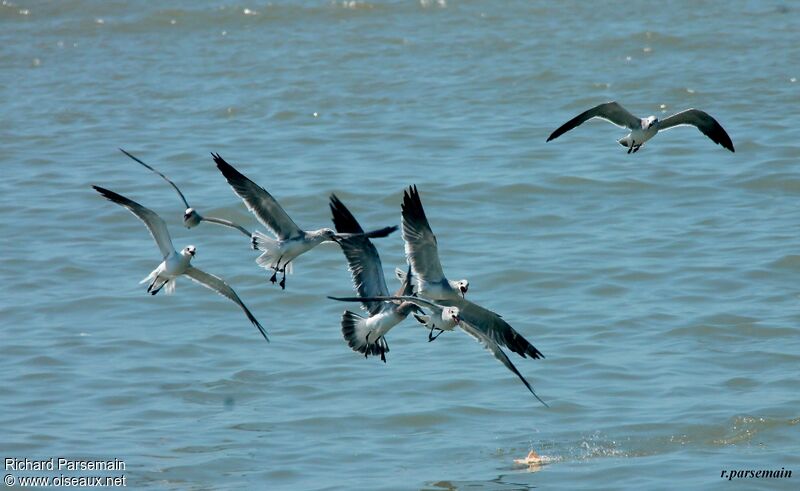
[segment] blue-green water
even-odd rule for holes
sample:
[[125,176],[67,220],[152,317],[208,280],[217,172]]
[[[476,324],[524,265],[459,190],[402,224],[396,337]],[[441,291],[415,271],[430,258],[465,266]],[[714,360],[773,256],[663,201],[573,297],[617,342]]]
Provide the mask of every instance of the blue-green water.
[[[800,205],[800,138],[797,110],[800,100],[800,7],[791,2],[704,3],[403,1],[345,2],[36,2],[20,0],[0,6],[2,180],[0,184],[0,337],[0,455],[5,458],[89,457],[125,459],[128,487],[160,489],[477,489],[577,488],[620,489],[732,488],[722,469],[791,469],[800,473]],[[367,228],[398,223],[403,187],[418,184],[449,277],[470,279],[470,299],[498,312],[548,357],[543,360],[512,360],[552,408],[540,406],[512,374],[462,332],[446,333],[433,343],[412,319],[390,332],[388,364],[352,353],[340,336],[341,306],[324,296],[352,294],[344,257],[335,245],[325,245],[298,259],[285,293],[271,285],[238,234],[206,224],[189,231],[181,226],[182,205],[168,185],[118,152],[120,146],[170,174],[200,211],[260,228],[217,171],[208,152],[217,152],[274,194],[303,228],[330,226],[327,197],[335,191]],[[140,221],[92,192],[90,184],[104,185],[158,211],[167,220],[177,247],[197,245],[195,265],[228,280],[272,335],[266,345],[235,305],[185,279],[173,296],[150,297],[138,283],[159,261],[158,252]],[[731,154],[692,129],[670,130],[629,156],[615,141],[624,131],[593,121],[545,145],[549,132],[585,108],[616,99],[636,114],[664,116],[691,106],[713,114],[730,133],[738,152]],[[405,262],[398,233],[377,243],[387,274]],[[553,461],[536,472],[513,464],[532,447]],[[793,479],[739,481],[737,488],[797,488]]]

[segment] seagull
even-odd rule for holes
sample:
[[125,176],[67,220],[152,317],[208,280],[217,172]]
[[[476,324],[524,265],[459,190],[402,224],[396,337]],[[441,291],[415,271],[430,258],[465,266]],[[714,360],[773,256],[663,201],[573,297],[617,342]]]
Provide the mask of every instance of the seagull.
[[416,278],[418,288],[417,292],[420,296],[434,300],[452,299],[463,298],[468,291],[469,283],[466,279],[455,281],[448,280],[444,275],[438,252],[437,240],[431,229],[421,202],[416,186],[410,186],[404,193],[402,208],[402,232],[406,257]]
[[696,109],[689,109],[672,115],[661,121],[655,116],[651,116],[641,119],[633,115],[616,102],[608,102],[597,106],[586,111],[573,118],[554,131],[547,139],[548,142],[592,118],[601,118],[618,126],[631,130],[628,135],[618,140],[621,145],[628,148],[628,154],[637,152],[642,145],[653,137],[660,131],[679,126],[691,125],[697,128],[715,143],[720,145],[732,152],[736,152],[729,136],[721,125],[711,116],[706,112]]
[[183,275],[233,301],[243,310],[249,320],[259,331],[265,340],[269,341],[266,331],[256,319],[231,287],[220,278],[192,266],[190,262],[196,253],[196,248],[192,245],[187,246],[179,253],[175,250],[165,222],[161,217],[151,210],[125,197],[107,189],[97,186],[91,186],[98,192],[107,199],[126,208],[144,223],[160,249],[163,259],[159,266],[139,283],[150,281],[147,291],[153,296],[166,286],[166,294],[174,292],[176,279]]
[[265,227],[274,234],[275,239],[258,232],[253,233],[253,246],[264,252],[255,260],[260,266],[274,271],[270,279],[274,285],[278,271],[284,274],[278,285],[285,290],[286,274],[292,272],[292,261],[297,257],[324,242],[330,241],[337,242],[345,238],[355,235],[371,238],[385,237],[398,229],[396,225],[364,233],[354,234],[338,234],[328,227],[312,231],[305,231],[299,228],[272,196],[272,195],[242,174],[229,164],[218,154],[211,153],[215,163],[233,190],[244,202],[247,207]]
[[[546,407],[549,407],[535,392],[531,385],[513,364],[506,354],[502,350],[500,346],[504,345],[525,357],[526,353],[531,354],[532,358],[543,358],[544,356],[508,325],[505,331],[497,331],[497,320],[502,321],[499,316],[468,301],[462,299],[454,303],[467,302],[462,304],[467,310],[457,305],[445,305],[414,296],[374,297],[327,297],[333,300],[366,302],[379,301],[400,301],[413,303],[420,307],[429,309],[432,313],[427,319],[432,329],[446,330],[451,331],[457,326],[480,343],[523,382],[534,397]],[[525,345],[525,349],[521,352],[516,350]],[[509,338],[514,338],[513,342],[509,344]]]
[[[361,308],[370,314],[367,318],[348,310],[343,313],[341,323],[343,337],[354,351],[362,353],[366,358],[370,355],[380,356],[382,361],[386,362],[385,353],[390,350],[385,336],[392,328],[401,322],[413,311],[419,310],[414,303],[406,301],[375,301],[362,303]],[[339,243],[348,262],[348,268],[351,274],[354,288],[360,297],[389,296],[380,258],[374,244],[365,236],[361,235],[340,240]],[[330,206],[337,233],[363,233],[363,229],[353,216],[336,195],[332,194],[330,198]],[[409,265],[409,273],[404,276],[404,281],[395,296],[410,296],[413,292]]]
[[176,184],[162,173],[120,147],[120,151],[146,168],[158,175],[173,187],[186,207],[183,218],[183,222],[186,228],[193,228],[203,221],[221,225],[236,229],[251,239],[252,237],[251,233],[243,227],[233,222],[224,219],[212,217],[201,216],[194,208],[189,205],[187,200]]

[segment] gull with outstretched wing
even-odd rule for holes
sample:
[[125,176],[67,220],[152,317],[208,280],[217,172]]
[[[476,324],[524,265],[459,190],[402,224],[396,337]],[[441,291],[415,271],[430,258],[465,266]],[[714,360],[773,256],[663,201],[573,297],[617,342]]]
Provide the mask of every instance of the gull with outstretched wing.
[[196,209],[189,205],[188,201],[176,184],[165,175],[140,159],[120,147],[120,151],[130,158],[159,176],[172,186],[186,207],[183,217],[183,223],[188,228],[192,228],[203,222],[213,223],[235,229],[252,239],[251,233],[243,227],[229,220],[213,217],[203,216],[198,213]]
[[[343,337],[354,351],[361,353],[366,357],[370,355],[380,356],[382,361],[386,362],[385,353],[390,350],[385,336],[392,328],[404,320],[413,311],[419,310],[414,303],[405,301],[364,301],[361,306],[369,315],[365,317],[348,310],[343,313],[341,321]],[[347,260],[354,288],[360,297],[376,297],[389,296],[388,290],[380,258],[374,245],[365,235],[356,235],[338,241]],[[336,233],[363,234],[363,229],[352,214],[335,194],[330,196],[330,206]],[[412,275],[408,274],[395,295],[400,296],[413,294],[413,288],[411,283]]]
[[480,343],[521,380],[537,400],[547,407],[548,406],[535,392],[531,385],[512,363],[499,346],[503,345],[525,357],[529,355],[533,358],[543,358],[543,355],[497,315],[491,312],[463,299],[458,299],[452,302],[447,301],[441,303],[414,296],[370,297],[329,297],[331,300],[354,302],[393,301],[408,302],[429,310],[431,314],[425,317],[427,328],[443,331],[452,331],[457,326]]
[[252,324],[256,327],[265,339],[269,341],[265,330],[231,287],[221,279],[194,267],[190,263],[196,252],[196,247],[192,245],[187,246],[179,252],[175,250],[165,222],[161,217],[151,210],[117,193],[98,186],[91,186],[99,193],[107,199],[126,208],[144,223],[158,246],[162,255],[162,261],[141,283],[151,281],[146,291],[155,296],[164,286],[167,294],[171,294],[175,288],[175,280],[182,275],[186,275],[194,281],[212,290],[236,303],[243,311]]
[[547,138],[548,142],[591,119],[596,118],[605,120],[620,127],[629,129],[630,133],[617,141],[623,146],[628,148],[628,154],[637,152],[644,143],[654,137],[658,132],[678,126],[693,126],[714,142],[735,153],[731,138],[720,124],[706,112],[696,109],[689,109],[672,115],[661,121],[655,116],[650,116],[646,118],[639,118],[632,114],[616,102],[608,102],[591,108],[576,116],[558,128]]
[[[338,234],[329,227],[311,231],[304,231],[294,222],[270,193],[245,176],[228,163],[218,154],[212,153],[213,160],[233,190],[243,201],[247,207],[255,216],[275,237],[270,237],[257,231],[253,235],[253,246],[263,252],[256,260],[260,266],[273,271],[270,281],[274,284],[278,272],[284,273],[279,284],[285,290],[286,274],[292,272],[292,263],[294,259],[324,242],[337,242],[353,234]],[[397,229],[396,225],[356,235],[372,238],[386,237]]]
[[418,294],[423,297],[435,300],[439,300],[451,298],[463,298],[468,291],[469,283],[466,279],[455,281],[448,280],[445,276],[439,257],[437,240],[432,231],[421,202],[416,186],[410,186],[404,193],[403,202],[401,206],[402,232],[406,256],[416,280]]

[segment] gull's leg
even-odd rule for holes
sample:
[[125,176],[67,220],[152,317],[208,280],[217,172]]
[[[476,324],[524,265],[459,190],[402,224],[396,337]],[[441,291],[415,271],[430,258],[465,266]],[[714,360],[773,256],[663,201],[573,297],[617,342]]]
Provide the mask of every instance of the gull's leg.
[[158,277],[156,276],[148,287],[147,289],[147,293],[150,293],[152,290],[155,284],[158,279]]
[[288,264],[288,262],[284,264],[284,266],[281,271],[283,272],[282,278],[279,284],[283,291],[284,289],[285,291],[286,279],[286,267]]
[[[428,341],[431,342],[438,338],[441,333],[445,331],[442,330],[434,327],[431,327],[428,338]],[[437,336],[433,336],[433,333],[434,329],[435,329],[439,331],[436,335]]]
[[282,256],[280,256],[275,266],[271,266],[274,271],[272,276],[271,276],[269,281],[274,285],[277,281],[277,276],[276,278],[277,273],[280,269],[279,267]]
[[633,150],[633,143],[632,141],[628,149],[627,154],[631,154],[631,153]]
[[387,343],[384,336],[384,342],[386,346],[386,348],[385,349],[381,348],[381,353],[380,351],[381,359],[385,364],[386,362],[385,352],[388,350],[388,341]]
[[167,284],[169,280],[165,280],[155,289],[150,292],[152,294],[150,295],[155,295]]

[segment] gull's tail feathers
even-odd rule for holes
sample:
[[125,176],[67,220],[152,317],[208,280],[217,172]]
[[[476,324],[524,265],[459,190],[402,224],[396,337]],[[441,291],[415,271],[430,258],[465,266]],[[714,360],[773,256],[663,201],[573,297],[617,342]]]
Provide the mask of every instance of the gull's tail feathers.
[[282,271],[285,267],[285,273],[290,274],[293,270],[292,263],[285,265],[282,259],[278,241],[259,232],[254,232],[252,236],[252,242],[255,249],[264,252],[256,259],[256,263],[263,268],[271,270],[279,269]]
[[148,282],[152,282],[157,277],[158,273],[158,268],[156,268],[156,269],[150,272],[148,276],[143,279],[138,283],[142,284]]
[[141,284],[149,282],[151,284],[147,291],[149,293],[158,292],[164,290],[165,294],[170,295],[174,293],[176,284],[175,278],[167,280],[158,276],[160,272],[160,267],[154,270],[146,277],[139,282]]
[[176,286],[176,279],[170,279],[164,286],[164,290],[166,295],[170,295],[174,293]]
[[389,351],[389,347],[384,337],[381,336],[376,339],[369,339],[372,332],[367,326],[367,319],[350,311],[345,311],[342,316],[341,324],[343,336],[352,350],[361,353],[366,357],[370,355],[376,356],[380,356],[382,361],[386,362],[385,353]]

